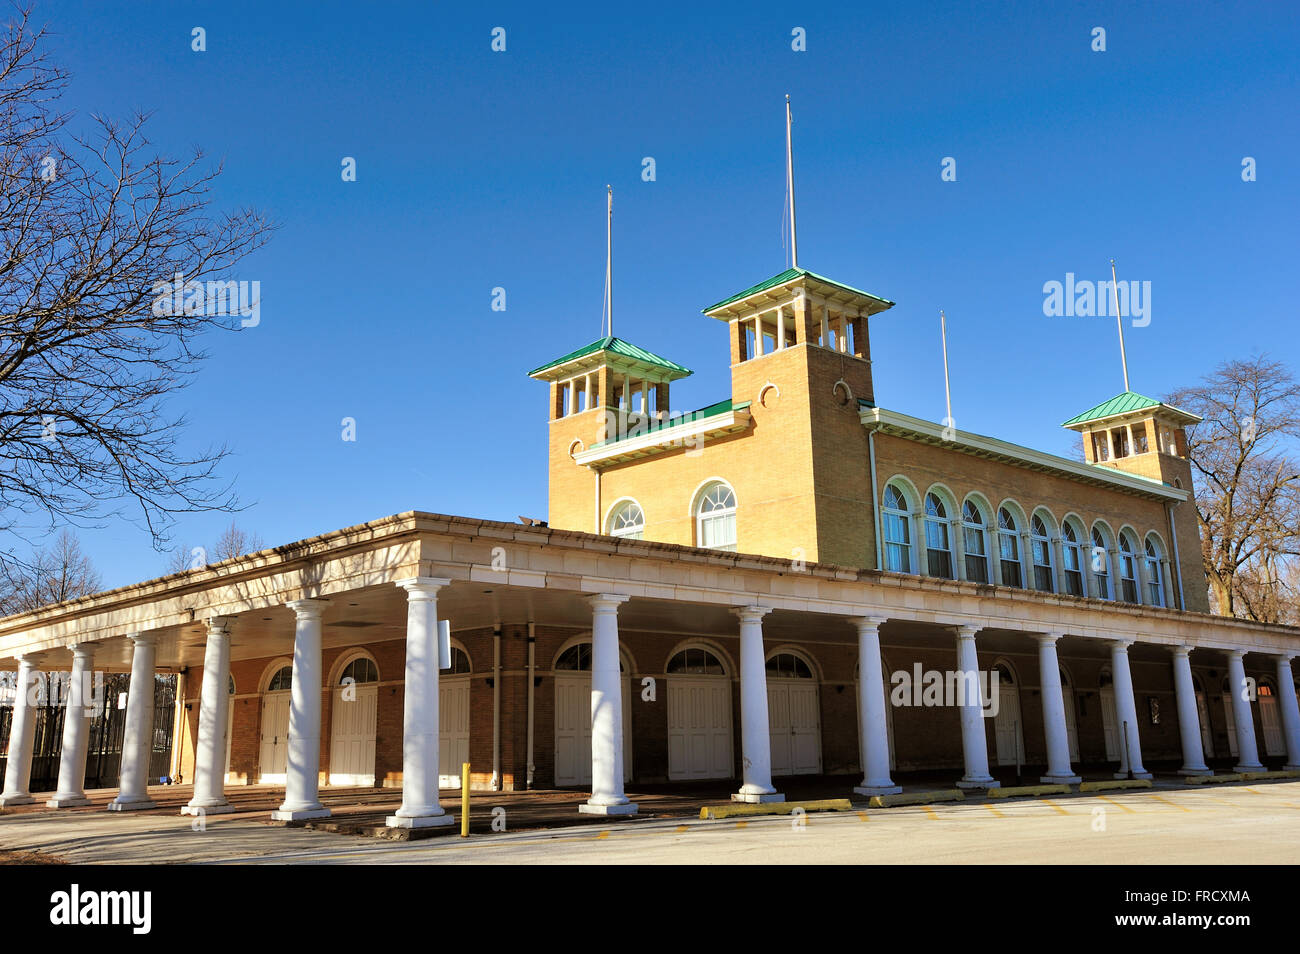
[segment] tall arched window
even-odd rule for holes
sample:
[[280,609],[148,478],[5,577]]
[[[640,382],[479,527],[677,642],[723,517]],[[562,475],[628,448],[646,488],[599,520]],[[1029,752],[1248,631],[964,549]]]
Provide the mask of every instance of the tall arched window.
[[894,572],[911,573],[910,512],[905,496],[896,485],[890,484],[885,489],[881,518],[884,541],[884,569]]
[[998,514],[998,536],[1000,565],[1003,586],[1023,587],[1023,578],[1020,554],[1019,530],[1014,517],[1006,507],[1000,507]]
[[953,578],[953,572],[949,520],[944,504],[934,492],[926,495],[925,510],[925,534],[926,540],[928,572],[929,576],[949,579]]
[[1084,562],[1082,544],[1079,532],[1073,524],[1067,521],[1062,524],[1063,577],[1065,589],[1068,594],[1076,596],[1083,596],[1083,584]]
[[1137,576],[1137,559],[1132,539],[1127,533],[1120,533],[1119,541],[1120,599],[1125,602],[1134,603],[1140,603],[1140,598]]
[[736,499],[731,487],[720,480],[707,486],[701,495],[697,511],[697,545],[701,547],[732,551],[737,550],[736,515]]
[[1110,553],[1106,541],[1099,528],[1094,527],[1091,536],[1093,546],[1090,556],[1090,566],[1093,576],[1097,598],[1104,599],[1112,599],[1109,571],[1110,565]]
[[627,500],[616,506],[610,515],[607,532],[616,537],[635,539],[642,539],[644,530],[644,514],[639,504],[634,500]]
[[986,542],[986,528],[982,514],[972,501],[966,500],[962,512],[966,575],[967,580],[980,583],[989,583],[988,552]]
[[1033,566],[1033,583],[1036,590],[1044,592],[1055,592],[1052,559],[1052,549],[1048,530],[1045,523],[1039,515],[1035,514],[1031,517],[1030,526],[1031,557]]
[[339,684],[344,685],[378,682],[378,672],[374,661],[365,656],[354,659],[346,666],[340,675]]
[[1165,607],[1164,578],[1162,562],[1163,555],[1155,537],[1149,537],[1145,543],[1146,565],[1146,572],[1148,591],[1148,601],[1151,605]]

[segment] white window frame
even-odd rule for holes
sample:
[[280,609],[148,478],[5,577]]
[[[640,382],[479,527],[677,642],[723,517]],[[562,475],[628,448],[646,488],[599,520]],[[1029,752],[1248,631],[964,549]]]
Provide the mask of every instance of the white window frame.
[[[700,547],[736,553],[738,536],[736,515],[738,510],[734,488],[727,482],[720,479],[712,479],[704,484],[696,494],[695,515],[696,544]],[[720,545],[704,543],[706,520],[710,523],[730,519],[732,541]],[[707,511],[703,508],[706,501],[717,488],[724,488],[731,501],[730,506],[712,509]]]
[[[897,483],[887,483],[882,498],[882,513],[881,527],[885,567],[880,569],[895,572],[913,573],[911,536],[912,538],[911,515],[907,494]],[[904,531],[905,539],[901,541],[891,540],[888,535],[889,517],[897,518]],[[903,554],[904,569],[896,570],[891,569],[890,547]],[[888,506],[885,501],[891,488],[908,509],[902,510]]]

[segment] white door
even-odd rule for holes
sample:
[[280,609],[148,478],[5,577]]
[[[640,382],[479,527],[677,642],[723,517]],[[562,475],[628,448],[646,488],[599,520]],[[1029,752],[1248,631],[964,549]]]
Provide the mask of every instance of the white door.
[[994,720],[995,724],[996,756],[998,765],[1016,765],[1018,761],[1023,761],[1022,728],[1021,722],[1018,690],[1016,685],[1004,679],[999,679],[999,708]]
[[461,767],[469,758],[470,688],[470,675],[439,679],[439,787],[460,789],[461,785]]
[[1070,685],[1063,685],[1063,695],[1068,743],[1069,755],[1072,764],[1077,766],[1080,760],[1078,738],[1077,718],[1075,704],[1074,691]]
[[1106,759],[1117,762],[1121,761],[1119,742],[1119,729],[1113,688],[1108,686],[1100,689]]
[[1230,693],[1226,692],[1221,695],[1225,714],[1230,755],[1234,758],[1238,756],[1238,748],[1235,715],[1233,709],[1233,701]]
[[262,703],[261,722],[261,739],[259,765],[259,782],[266,784],[286,784],[287,741],[291,695],[290,691],[278,691],[264,694]]
[[802,678],[790,679],[773,678],[769,675],[767,683],[771,748],[771,775],[782,776],[821,773],[819,696],[816,682]]
[[[591,747],[591,680],[589,671],[565,671],[555,675],[555,783],[556,787],[590,785],[592,764]],[[627,679],[621,679],[623,710],[623,757],[625,782],[631,779],[630,711]]]
[[1277,698],[1271,694],[1264,694],[1263,689],[1271,689],[1271,687],[1262,687],[1258,699],[1261,723],[1263,733],[1265,754],[1269,756],[1285,755],[1285,746],[1281,726]]
[[695,676],[673,676],[667,681],[668,704],[668,776],[670,780],[728,778],[733,777],[731,679],[724,675],[699,675]]
[[1210,758],[1214,756],[1213,740],[1209,722],[1208,706],[1204,692],[1198,690],[1195,694],[1198,718],[1201,736],[1204,758]]
[[378,686],[373,683],[353,683],[336,687],[331,702],[331,741],[329,771],[329,785],[373,786],[375,782],[375,742]]

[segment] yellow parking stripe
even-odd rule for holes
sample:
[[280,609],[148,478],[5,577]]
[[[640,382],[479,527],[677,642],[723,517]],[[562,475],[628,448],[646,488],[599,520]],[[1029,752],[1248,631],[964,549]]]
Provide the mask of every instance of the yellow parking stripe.
[[861,821],[866,822],[870,820],[866,812],[857,812],[856,814]]
[[988,810],[996,817],[1002,818],[1006,817],[1003,813],[993,806],[989,804],[984,804],[983,807]]
[[741,829],[747,827],[749,822],[742,820],[736,822],[736,828]]
[[937,820],[939,816],[934,810],[932,806],[926,805],[921,807],[931,819]]
[[1154,793],[1151,797],[1156,800],[1185,812],[1191,812],[1191,809],[1172,801],[1165,797]]
[[1040,803],[1049,806],[1059,814],[1063,815],[1067,815],[1070,813],[1054,802],[1044,798],[1039,800]]
[[1123,811],[1129,813],[1135,813],[1134,809],[1115,800],[1106,796],[1098,795],[1097,798],[1101,800],[1109,803],[1119,808]]
[[606,839],[610,837],[611,832],[607,830],[599,833],[596,837],[597,840]]
[[685,825],[680,825],[675,828],[675,833],[684,833],[689,831],[689,826]]

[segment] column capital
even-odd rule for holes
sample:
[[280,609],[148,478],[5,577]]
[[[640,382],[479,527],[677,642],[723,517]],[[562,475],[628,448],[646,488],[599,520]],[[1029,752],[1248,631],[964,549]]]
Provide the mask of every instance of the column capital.
[[956,627],[956,632],[959,639],[969,639],[974,640],[975,636],[983,627],[973,624],[961,624]]
[[213,615],[207,617],[204,621],[206,625],[208,635],[228,635],[234,617]]
[[69,643],[67,647],[73,654],[74,659],[81,659],[85,660],[91,658],[99,644],[93,641],[85,641],[76,643]]
[[759,622],[766,615],[772,611],[772,607],[755,604],[741,607],[732,607],[731,612],[738,617],[743,622]]
[[592,606],[595,612],[607,612],[616,613],[619,605],[631,599],[630,595],[610,593],[602,593],[586,597],[586,601]]
[[1106,640],[1109,646],[1115,651],[1127,653],[1128,649],[1136,642],[1136,638],[1132,637],[1119,637]]
[[144,633],[138,632],[124,634],[137,646],[151,646],[155,645],[158,637],[156,632],[148,632]]
[[1057,641],[1065,635],[1062,631],[1049,631],[1034,635],[1040,646],[1055,645]]
[[1191,651],[1197,647],[1190,644],[1178,644],[1170,647],[1170,651],[1175,658],[1188,657]]
[[1291,660],[1295,659],[1298,653],[1293,651],[1285,651],[1274,654],[1279,662],[1289,663]]
[[1244,659],[1245,654],[1250,650],[1232,648],[1224,648],[1222,651],[1230,658],[1234,658],[1240,660]]
[[881,616],[856,616],[847,618],[847,622],[853,624],[859,631],[870,630],[878,631],[879,629],[889,618]]
[[440,588],[451,584],[451,580],[447,578],[421,577],[414,577],[395,581],[395,585],[407,590],[409,600],[426,600],[435,597]]
[[328,605],[328,601],[317,599],[302,599],[285,602],[285,606],[293,611],[299,620],[308,619],[319,619],[323,611]]

